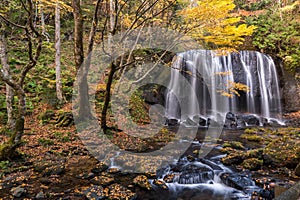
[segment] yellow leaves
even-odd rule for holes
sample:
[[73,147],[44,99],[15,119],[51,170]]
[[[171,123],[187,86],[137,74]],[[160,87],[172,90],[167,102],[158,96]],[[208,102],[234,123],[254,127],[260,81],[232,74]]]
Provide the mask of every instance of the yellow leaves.
[[[235,96],[240,96],[240,91],[247,92],[251,91],[250,90],[248,86],[244,84],[236,82],[235,82],[228,80],[229,81],[225,84],[226,88],[225,90],[218,90],[218,93],[221,93],[221,95],[227,97],[231,98]],[[231,72],[220,72],[216,74],[218,75],[222,75],[222,76],[226,75],[230,75]]]
[[55,8],[57,5],[58,4],[62,10],[72,12],[73,10],[73,8],[62,1],[60,0],[39,0],[39,7],[46,8]]
[[227,47],[233,49],[237,48],[238,45],[242,44],[244,40],[243,37],[247,36],[252,34],[255,28],[254,26],[248,26],[245,24],[236,25],[242,20],[238,17],[234,17],[231,12],[235,6],[232,0],[199,0],[196,6],[187,8],[178,13],[182,16],[184,22],[189,30],[190,35],[196,39],[201,42],[205,41],[205,44],[214,44],[218,46],[218,48]]
[[228,71],[224,72],[218,72],[214,74],[216,75],[227,76],[232,75],[232,72],[231,71]]

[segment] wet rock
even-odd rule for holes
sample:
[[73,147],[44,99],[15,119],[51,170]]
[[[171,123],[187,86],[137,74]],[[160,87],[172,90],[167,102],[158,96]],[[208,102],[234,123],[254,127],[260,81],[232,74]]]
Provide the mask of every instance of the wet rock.
[[11,191],[12,195],[17,198],[19,198],[24,195],[26,194],[26,190],[23,188],[19,186],[19,187],[12,188]]
[[260,120],[263,126],[269,126],[269,124],[267,123],[269,123],[267,118],[263,117],[261,117]]
[[134,184],[142,188],[147,190],[151,190],[151,184],[149,182],[148,178],[144,175],[140,175],[136,177],[135,177],[133,181]]
[[35,198],[38,199],[44,199],[45,197],[45,193],[44,195],[43,191],[40,191],[36,196]]
[[175,126],[179,124],[179,120],[177,119],[176,119],[170,118],[172,119],[167,119],[166,121],[166,125],[171,126]]
[[107,196],[107,191],[102,188],[104,187],[96,185],[93,185],[89,187],[84,190],[83,192],[89,200],[90,199],[101,200],[106,198]]
[[277,121],[279,120],[274,119],[270,119],[267,125],[273,127],[282,127],[282,125]]
[[155,179],[154,181],[153,179],[153,184],[159,188],[165,190],[169,190],[169,189],[165,182],[161,180]]
[[260,123],[259,118],[254,115],[243,115],[243,120],[245,121],[246,125],[251,126],[259,126]]
[[213,170],[207,167],[203,166],[199,166],[192,164],[188,164],[190,165],[183,166],[181,170],[179,171],[181,172],[179,178],[178,183],[183,184],[189,184],[204,183],[208,181],[208,180],[212,180],[214,176],[214,174]]
[[246,124],[244,120],[242,115],[237,115],[236,117],[237,119],[236,120],[237,128],[245,128],[246,126]]
[[255,186],[254,181],[248,177],[247,177],[243,175],[234,174],[228,173],[222,173],[220,177],[223,183],[227,185],[228,186],[232,187],[239,190],[244,190],[248,187],[251,186]]
[[170,171],[170,166],[165,166],[161,168],[156,171],[156,177],[161,178]]
[[102,174],[100,173],[108,169],[109,167],[105,164],[101,162],[97,164],[91,171],[93,173],[97,175]]
[[258,196],[262,198],[263,199],[267,200],[271,200],[274,199],[274,191],[266,189],[262,189],[258,192]]
[[189,126],[198,126],[198,123],[189,118],[187,118],[185,124]]
[[223,169],[218,165],[209,160],[201,158],[200,160],[199,158],[200,162],[201,162],[207,165],[213,169],[213,170],[222,171]]
[[235,115],[236,114],[234,114],[230,112],[229,111],[226,115],[224,126],[226,128],[236,128],[237,126],[237,119]]
[[206,119],[201,117],[202,116],[196,115],[194,116],[193,116],[192,120],[198,124],[200,126],[207,126],[207,120]]

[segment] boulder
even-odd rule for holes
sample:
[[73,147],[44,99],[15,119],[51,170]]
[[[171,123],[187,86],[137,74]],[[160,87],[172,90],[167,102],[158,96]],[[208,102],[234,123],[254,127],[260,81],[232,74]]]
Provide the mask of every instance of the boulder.
[[166,119],[166,125],[171,126],[175,126],[179,124],[179,120],[177,119],[172,118],[170,119]]
[[207,120],[204,118],[198,115],[194,115],[196,116],[193,116],[192,120],[198,124],[200,126],[207,126]]
[[204,166],[199,165],[191,163],[186,165],[178,167],[176,170],[179,170],[180,174],[178,180],[175,180],[180,184],[190,184],[205,183],[210,180],[212,180],[214,176],[214,172],[211,168]]
[[236,189],[244,191],[245,190],[250,186],[255,186],[255,185],[254,181],[250,178],[246,176],[237,174],[227,173],[222,173],[220,177],[223,183],[230,187],[232,187]]
[[259,126],[260,123],[259,118],[254,115],[250,115],[252,114],[248,115],[243,115],[243,119],[246,124],[246,125],[251,126]]

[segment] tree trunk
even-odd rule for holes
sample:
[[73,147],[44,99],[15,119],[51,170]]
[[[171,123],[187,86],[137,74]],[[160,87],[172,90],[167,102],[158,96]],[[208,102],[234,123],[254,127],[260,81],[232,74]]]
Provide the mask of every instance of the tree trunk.
[[84,60],[83,41],[83,21],[82,12],[80,4],[80,0],[72,0],[73,13],[75,26],[74,27],[74,47],[75,65],[76,69],[79,70]]
[[48,43],[50,40],[49,34],[46,32],[46,28],[45,19],[44,15],[42,2],[40,0],[39,4],[40,2],[40,14],[41,22],[42,34],[46,39]]
[[25,95],[24,90],[20,88],[20,90],[15,92],[17,93],[18,98],[18,110],[19,110],[14,127],[14,131],[10,138],[8,142],[0,146],[0,160],[5,160],[10,159],[16,156],[17,154],[16,149],[21,143],[21,139],[24,133],[25,116],[26,112],[26,106]]
[[106,86],[105,97],[104,103],[101,115],[101,128],[105,130],[106,128],[107,130],[107,113],[109,106],[111,94],[111,88],[113,80],[113,77],[116,70],[116,67],[114,63],[111,63],[111,66],[108,79]]
[[87,120],[93,118],[89,101],[89,89],[87,80],[87,76],[91,61],[91,54],[93,50],[94,40],[98,23],[98,13],[101,1],[103,0],[98,0],[96,4],[95,9],[92,25],[90,32],[89,38],[88,49],[87,51],[88,55],[86,61],[83,66],[84,57],[83,48],[83,24],[81,12],[80,1],[76,0],[72,0],[74,12],[75,28],[75,59],[76,67],[79,73],[78,80],[78,97],[79,105],[78,118],[81,120]]
[[109,25],[108,40],[108,45],[109,53],[112,53],[112,36],[114,35],[116,20],[115,21],[116,14],[115,12],[116,6],[114,1],[116,0],[109,0],[109,23],[110,21]]
[[24,132],[24,128],[26,109],[26,98],[24,90],[24,83],[26,76],[31,69],[35,67],[39,58],[41,54],[42,46],[42,34],[35,28],[33,16],[34,16],[33,4],[32,0],[28,0],[26,4],[22,2],[22,6],[27,12],[27,18],[26,25],[24,26],[12,22],[8,19],[1,15],[1,19],[15,27],[21,29],[26,32],[26,37],[28,44],[28,52],[29,60],[25,66],[21,68],[21,72],[12,76],[11,76],[2,69],[0,69],[0,79],[13,88],[14,91],[18,98],[18,113],[16,116],[16,122],[14,126],[14,131],[9,140],[3,144],[0,145],[0,160],[13,158],[16,153],[16,149],[21,143],[21,139]]
[[[13,103],[14,93],[12,88],[7,83],[6,85],[6,99],[7,117],[8,117],[7,122],[7,128],[11,129],[14,127],[15,121],[13,114]],[[10,76],[10,68],[8,64],[7,53],[7,49],[6,42],[5,33],[4,33],[0,35],[0,49],[1,65],[2,63],[4,73]]]
[[56,74],[56,92],[57,98],[59,101],[59,103],[62,103],[63,101],[62,82],[61,79],[61,56],[60,51],[61,47],[60,30],[60,8],[59,1],[55,2],[57,3],[55,9],[55,46],[56,52],[55,56]]
[[74,30],[74,46],[75,66],[79,74],[78,79],[79,77],[78,84],[78,95],[79,107],[78,116],[80,120],[85,120],[90,119],[92,115],[91,114],[89,101],[88,94],[88,86],[86,77],[84,73],[85,73],[85,68],[83,65],[84,60],[83,41],[83,23],[82,12],[80,2],[80,0],[72,0],[73,13],[74,17],[74,21],[75,25]]

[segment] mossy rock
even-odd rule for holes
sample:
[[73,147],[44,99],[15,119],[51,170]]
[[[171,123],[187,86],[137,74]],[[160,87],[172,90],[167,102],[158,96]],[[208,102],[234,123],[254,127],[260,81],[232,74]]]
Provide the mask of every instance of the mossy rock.
[[235,141],[229,141],[231,142],[226,142],[223,144],[223,148],[225,148],[229,147],[233,149],[235,149],[244,150],[245,148],[241,142]]
[[244,160],[246,157],[245,153],[241,151],[236,151],[231,153],[225,157],[224,156],[221,160],[223,164],[228,165],[234,165],[241,164]]
[[55,118],[55,112],[52,110],[46,110],[46,111],[41,113],[38,117],[38,118],[41,122],[43,125],[48,123],[53,119]]
[[220,149],[220,151],[221,153],[230,154],[230,153],[236,151],[234,149],[230,147],[228,147]]
[[263,141],[265,139],[263,137],[255,134],[242,134],[240,137],[240,138],[248,140],[248,141],[259,142]]
[[263,160],[261,160],[257,158],[250,158],[245,160],[244,160],[242,164],[241,165],[243,168],[251,170],[259,170],[263,165]]

